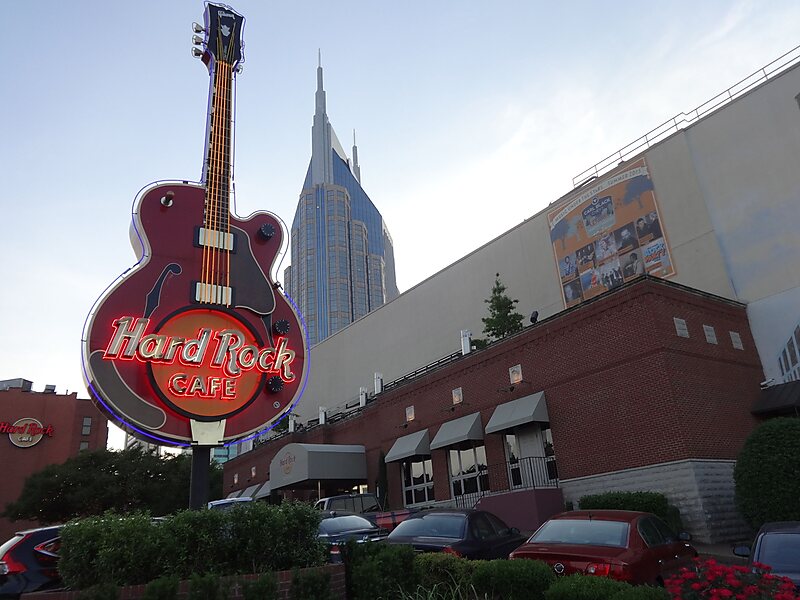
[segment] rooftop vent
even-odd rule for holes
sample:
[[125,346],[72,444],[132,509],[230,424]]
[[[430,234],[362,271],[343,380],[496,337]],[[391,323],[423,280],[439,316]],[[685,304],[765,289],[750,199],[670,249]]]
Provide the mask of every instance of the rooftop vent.
[[56,386],[53,384],[47,384],[44,389],[44,393],[49,394],[55,394],[56,390]]

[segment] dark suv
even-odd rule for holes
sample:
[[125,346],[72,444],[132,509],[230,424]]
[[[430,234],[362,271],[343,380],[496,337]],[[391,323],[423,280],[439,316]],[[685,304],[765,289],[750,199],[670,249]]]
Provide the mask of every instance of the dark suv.
[[57,567],[61,525],[22,531],[17,533],[0,547],[0,598],[18,598],[23,593],[52,589],[62,586]]

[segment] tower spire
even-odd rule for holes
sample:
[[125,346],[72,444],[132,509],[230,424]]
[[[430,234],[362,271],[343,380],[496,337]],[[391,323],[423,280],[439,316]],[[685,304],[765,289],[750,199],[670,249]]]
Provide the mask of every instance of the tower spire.
[[358,162],[358,154],[356,142],[356,131],[357,130],[353,129],[353,146],[352,150],[353,162],[353,172],[355,177],[357,181],[361,184],[360,166]]
[[312,162],[311,166],[312,184],[333,183],[333,163],[332,159],[333,135],[326,111],[326,95],[323,84],[323,71],[321,63],[321,49],[318,50],[317,85],[315,96],[315,111],[312,128]]

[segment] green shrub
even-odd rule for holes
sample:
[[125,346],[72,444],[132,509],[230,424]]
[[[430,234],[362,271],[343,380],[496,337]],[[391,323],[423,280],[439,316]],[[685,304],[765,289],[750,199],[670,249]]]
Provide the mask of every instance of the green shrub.
[[350,541],[345,547],[342,553],[346,571],[347,597],[359,600],[388,600],[402,597],[402,593],[409,593],[417,587],[414,578],[414,564],[415,552],[411,546],[374,543],[357,544]]
[[800,495],[800,418],[775,418],[762,423],[747,439],[738,457],[734,472],[736,504],[744,519],[755,529],[767,522],[774,521],[800,520],[800,504],[797,500]]
[[224,511],[204,511],[186,510],[177,513],[163,522],[158,526],[161,542],[159,555],[164,574],[175,575],[182,579],[188,579],[193,575],[214,572],[219,574],[232,572],[226,568],[232,557],[228,555],[232,545],[226,538],[224,533],[228,514]]
[[78,600],[118,600],[119,596],[119,588],[112,583],[109,582],[105,582],[94,585],[83,591],[78,596]]
[[414,579],[418,586],[424,590],[431,590],[436,589],[439,595],[451,592],[468,590],[471,585],[472,575],[476,562],[464,559],[451,554],[441,553],[421,553],[414,556]]
[[502,560],[482,561],[476,564],[472,577],[472,585],[479,596],[485,595],[491,598],[501,598],[505,600],[538,600],[544,598],[544,593],[554,581],[556,577],[551,568],[544,562],[524,559]]
[[158,557],[161,551],[157,528],[147,513],[134,513],[123,516],[110,512],[100,516],[71,522],[61,530],[62,545],[60,552],[59,571],[66,585],[76,589],[85,589],[100,583],[109,582],[119,585],[146,583],[162,575],[162,565]]
[[647,586],[635,586],[618,592],[611,596],[609,600],[670,600],[670,596],[664,588]]
[[545,600],[610,600],[615,594],[632,588],[629,584],[603,577],[579,575],[572,575],[567,577],[559,578],[544,594]]
[[290,596],[292,600],[329,600],[332,598],[330,588],[330,573],[321,570],[309,571],[301,571],[295,570],[293,574],[291,592]]
[[679,510],[670,504],[664,494],[656,492],[621,492],[617,491],[585,496],[580,499],[579,504],[581,510],[598,510],[603,509],[641,511],[654,514],[662,519],[676,532],[682,531],[682,524]]
[[111,513],[69,523],[62,531],[62,546],[59,570],[66,585],[75,589],[84,589],[107,580],[118,585],[143,584],[163,576],[175,576],[185,580],[196,574],[230,575],[269,572],[322,565],[325,560],[325,548],[316,537],[320,513],[310,505],[291,502],[276,506],[253,502],[230,511],[183,511],[162,521],[154,522],[145,512],[122,516]]
[[212,573],[196,574],[191,575],[190,579],[188,600],[224,600],[227,596],[221,589],[220,577]]
[[244,600],[277,600],[278,596],[278,588],[277,579],[275,575],[271,573],[267,573],[255,580],[244,582],[242,592]]
[[179,579],[174,575],[169,577],[162,577],[154,580],[148,583],[142,596],[142,600],[176,600],[178,596]]

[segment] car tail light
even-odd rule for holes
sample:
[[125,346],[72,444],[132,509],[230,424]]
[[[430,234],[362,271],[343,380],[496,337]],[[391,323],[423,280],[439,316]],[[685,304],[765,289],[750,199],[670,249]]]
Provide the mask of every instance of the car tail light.
[[631,573],[627,565],[612,564],[606,563],[589,563],[584,570],[584,573],[588,575],[607,577],[622,581],[629,581],[631,578]]
[[588,575],[592,575],[608,577],[611,572],[611,565],[606,563],[591,563],[586,566],[584,573]]
[[[22,573],[26,571],[27,569],[26,565],[15,560],[12,554],[12,550],[20,543],[16,542],[3,556],[0,556],[0,575],[9,575]],[[20,538],[20,541],[25,538]]]
[[463,555],[459,552],[450,546],[445,546],[442,551],[444,553],[453,555],[457,557],[463,557]]
[[336,544],[331,544],[330,547],[330,554],[333,555],[340,555],[341,553],[341,549],[340,545]]

